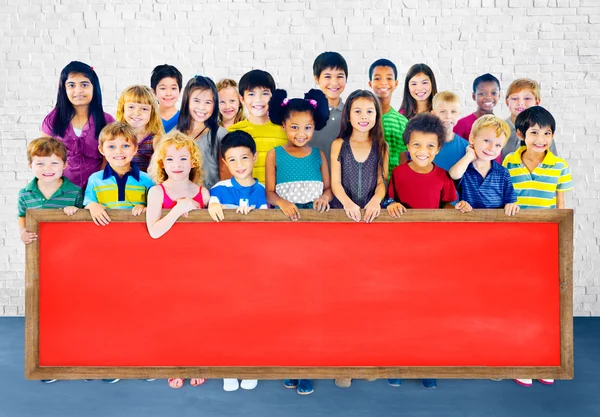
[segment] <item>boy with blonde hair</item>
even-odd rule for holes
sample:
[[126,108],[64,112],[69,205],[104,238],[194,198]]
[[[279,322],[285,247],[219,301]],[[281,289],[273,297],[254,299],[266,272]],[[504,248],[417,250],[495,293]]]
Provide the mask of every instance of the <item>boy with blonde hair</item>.
[[460,98],[455,93],[448,91],[443,91],[436,94],[432,101],[432,113],[436,115],[442,121],[445,131],[444,143],[433,163],[447,171],[465,155],[465,150],[469,144],[465,139],[456,134],[453,130],[460,116]]
[[[541,92],[539,84],[534,80],[527,78],[520,78],[513,81],[509,86],[506,95],[506,103],[510,112],[510,117],[505,120],[510,126],[511,132],[506,145],[503,149],[501,156],[496,161],[501,164],[504,158],[509,154],[515,152],[521,145],[521,140],[517,137],[515,123],[517,116],[523,111],[533,106],[538,106],[541,101]],[[550,149],[552,153],[556,155],[557,151],[553,142]]]
[[466,201],[475,209],[491,209],[504,208],[506,216],[514,215],[519,212],[519,207],[516,203],[517,199],[509,171],[494,160],[500,153],[510,133],[509,125],[503,120],[493,115],[485,115],[478,119],[473,126],[469,138],[470,145],[466,150],[465,156],[458,161],[449,171],[451,177],[455,180],[460,180],[457,189],[460,199]]
[[131,162],[137,151],[137,137],[134,129],[125,122],[114,122],[106,126],[101,132],[99,138],[99,151],[105,158],[107,162],[105,169],[92,174],[89,178],[84,197],[84,207],[89,210],[95,225],[106,225],[111,221],[106,209],[132,209],[133,216],[138,216],[145,211],[148,191],[154,184],[148,174],[141,171],[137,165]]

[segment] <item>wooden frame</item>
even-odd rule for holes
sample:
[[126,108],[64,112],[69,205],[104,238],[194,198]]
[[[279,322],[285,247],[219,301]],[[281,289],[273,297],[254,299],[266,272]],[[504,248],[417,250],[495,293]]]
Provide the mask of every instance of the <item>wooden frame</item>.
[[[230,377],[268,379],[297,378],[337,378],[341,377],[368,378],[537,378],[572,379],[574,374],[573,351],[573,211],[569,209],[559,210],[524,210],[514,217],[506,217],[502,210],[476,210],[465,215],[455,210],[410,210],[400,219],[393,219],[384,212],[374,222],[507,222],[558,223],[558,240],[560,303],[560,367],[451,367],[447,366],[431,367],[40,367],[39,362],[39,245],[36,241],[26,247],[26,318],[25,341],[25,374],[28,379],[72,379],[113,377],[118,378],[139,378],[196,377],[219,378]],[[90,222],[91,218],[87,210],[82,210],[68,219],[60,210],[27,210],[27,230],[38,233],[40,222]],[[280,211],[268,210],[258,210],[247,216],[238,215],[230,211],[226,211],[226,222],[280,222],[288,220]],[[324,214],[319,214],[311,210],[301,210],[301,222],[352,222],[343,211],[334,211]],[[144,216],[135,218],[126,210],[111,210],[110,215],[113,222],[144,222]],[[212,221],[206,211],[194,211],[186,218],[181,218],[179,222],[207,222]]]

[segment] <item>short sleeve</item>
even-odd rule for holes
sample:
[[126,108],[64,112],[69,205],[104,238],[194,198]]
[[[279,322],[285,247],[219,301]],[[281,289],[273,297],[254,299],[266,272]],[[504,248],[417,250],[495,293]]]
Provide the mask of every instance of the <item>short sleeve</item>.
[[570,190],[573,188],[572,179],[570,168],[566,162],[564,162],[564,165],[561,171],[557,186],[557,191],[562,192]]
[[47,115],[43,120],[41,128],[42,132],[49,136],[54,136],[52,129],[53,127],[53,123],[55,116],[55,111],[53,111]]
[[86,188],[84,196],[83,205],[84,207],[93,202],[98,203],[98,201],[95,190],[94,189],[95,185],[94,184],[95,182],[93,176],[89,178]]
[[78,208],[83,208],[83,192],[80,188],[79,191],[76,197],[74,206]]
[[210,195],[209,204],[213,203],[217,203],[221,204],[221,192],[223,187],[222,186],[214,185],[210,190]]
[[19,193],[18,198],[18,217],[25,217],[26,215],[26,210],[27,208],[24,201],[24,194],[25,190],[21,190]]
[[446,171],[444,171],[445,176],[441,196],[441,203],[451,203],[457,200],[457,194],[455,186],[453,181],[450,177]]
[[517,203],[517,198],[513,183],[509,173],[507,169],[504,169],[503,176],[504,176],[503,181],[504,194],[503,197],[503,206],[507,204],[513,203]]
[[115,118],[111,115],[107,113],[104,113],[106,124],[107,124],[115,122]]

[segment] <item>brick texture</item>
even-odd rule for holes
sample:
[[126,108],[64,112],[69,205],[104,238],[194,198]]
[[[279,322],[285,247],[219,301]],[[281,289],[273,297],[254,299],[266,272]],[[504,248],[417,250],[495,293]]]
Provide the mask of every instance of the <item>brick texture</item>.
[[[0,315],[24,315],[24,247],[18,236],[16,217],[16,193],[33,177],[26,166],[25,145],[39,135],[41,121],[54,105],[59,72],[71,60],[81,60],[95,67],[101,80],[105,110],[114,115],[119,93],[130,84],[149,83],[150,72],[156,64],[169,63],[178,67],[187,79],[195,74],[205,74],[216,80],[227,76],[236,79],[252,67],[271,71],[279,85],[295,96],[314,86],[311,64],[318,53],[329,49],[341,52],[349,62],[350,74],[345,96],[356,88],[367,88],[369,64],[377,58],[386,57],[397,63],[401,79],[412,64],[423,61],[434,69],[440,90],[453,90],[464,99],[463,115],[475,110],[469,91],[473,78],[489,71],[500,79],[504,90],[514,78],[526,76],[541,82],[542,104],[556,116],[558,127],[556,139],[559,152],[572,166],[575,190],[567,195],[567,206],[575,209],[574,304],[575,315],[600,315],[600,168],[596,161],[600,158],[600,9],[596,0],[285,0],[160,0],[84,1],[0,0]],[[524,256],[535,256],[536,248],[528,248],[526,237],[518,249]],[[509,116],[504,102],[496,108],[496,115]],[[394,107],[400,106],[402,87],[395,92]]]

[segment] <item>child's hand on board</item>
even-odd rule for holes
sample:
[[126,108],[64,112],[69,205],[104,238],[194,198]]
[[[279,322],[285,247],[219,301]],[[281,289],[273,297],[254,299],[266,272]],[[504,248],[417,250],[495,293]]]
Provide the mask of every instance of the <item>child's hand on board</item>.
[[37,234],[32,232],[28,232],[27,230],[23,229],[20,234],[21,239],[23,243],[27,245],[31,243],[36,240],[37,240]]
[[508,216],[513,216],[517,214],[519,212],[520,208],[516,203],[510,203],[505,205],[505,214]]
[[369,202],[365,207],[365,214],[364,219],[366,223],[368,223],[372,222],[375,218],[379,216],[381,210],[381,206],[379,201],[376,201],[376,199],[371,199]]
[[313,205],[313,209],[318,212],[321,213],[326,212],[330,210],[330,205],[326,198],[322,196],[314,200]]
[[284,200],[282,200],[279,205],[279,207],[283,213],[287,216],[293,221],[297,221],[300,217],[300,213],[296,205],[288,201]]
[[351,219],[357,222],[360,222],[361,218],[361,214],[360,207],[354,203],[355,202],[349,201],[351,202],[343,206],[347,216]]
[[455,208],[463,213],[465,213],[469,212],[473,210],[470,204],[467,202],[463,200],[462,200],[455,205]]
[[68,206],[63,208],[64,213],[68,216],[72,216],[74,214],[78,211],[78,208],[74,206]]
[[236,213],[240,213],[241,214],[246,215],[256,207],[254,206],[242,205],[244,206],[238,206],[237,210],[236,208]]
[[133,207],[132,211],[132,215],[134,216],[138,216],[145,212],[146,211],[146,207],[142,205],[137,205]]
[[98,203],[92,202],[86,207],[90,212],[90,214],[95,224],[104,226],[108,225],[111,220],[104,206]]
[[190,211],[200,208],[199,203],[191,198],[185,197],[187,198],[182,198],[178,199],[174,208],[179,212],[181,216],[186,217]]
[[224,215],[222,207],[223,206],[219,203],[214,202],[210,204],[209,205],[208,210],[209,214],[214,221],[218,222],[224,220]]
[[404,212],[405,213],[406,213],[406,209],[402,204],[398,202],[394,202],[387,206],[387,210],[389,215],[396,218],[400,218]]

